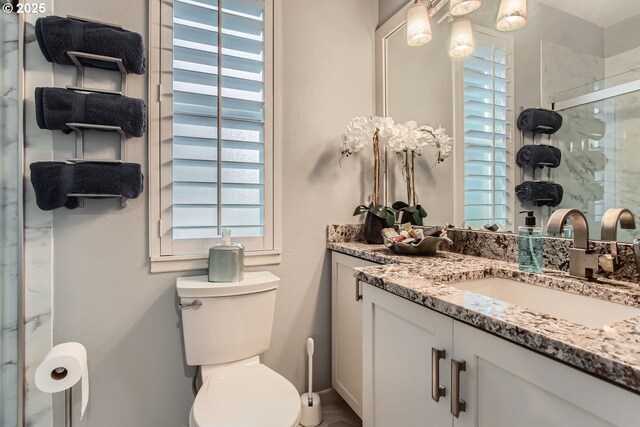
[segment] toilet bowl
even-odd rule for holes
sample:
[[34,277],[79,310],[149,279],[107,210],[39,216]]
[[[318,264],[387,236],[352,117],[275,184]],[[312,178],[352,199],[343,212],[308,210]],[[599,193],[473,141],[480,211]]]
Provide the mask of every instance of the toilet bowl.
[[190,427],[293,427],[298,425],[301,409],[299,396],[295,387],[283,377],[259,362],[257,357],[248,360],[223,366],[203,367],[202,373],[203,383],[192,406],[190,418]]
[[301,409],[300,398],[297,390],[289,381],[260,362],[259,355],[269,350],[275,308],[276,292],[280,279],[269,272],[247,272],[242,281],[233,283],[209,283],[207,276],[178,278],[176,287],[180,301],[185,357],[188,365],[201,367],[202,384],[192,406],[189,423],[190,427],[294,427],[298,425]]

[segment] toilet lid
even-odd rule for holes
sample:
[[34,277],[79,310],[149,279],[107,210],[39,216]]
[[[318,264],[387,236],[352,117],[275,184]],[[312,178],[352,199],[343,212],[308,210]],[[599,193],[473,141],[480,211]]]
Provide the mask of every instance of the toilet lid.
[[217,371],[206,378],[195,399],[191,414],[192,427],[295,427],[298,421],[301,408],[300,397],[295,387],[283,377],[262,364],[256,363],[251,365],[232,366]]

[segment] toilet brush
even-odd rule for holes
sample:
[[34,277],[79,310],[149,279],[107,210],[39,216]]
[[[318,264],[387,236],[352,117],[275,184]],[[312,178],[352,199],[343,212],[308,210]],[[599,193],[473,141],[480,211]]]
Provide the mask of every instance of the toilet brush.
[[307,343],[307,350],[309,363],[308,374],[308,392],[303,394],[301,397],[301,404],[302,408],[301,411],[300,424],[306,427],[317,426],[321,423],[323,418],[320,398],[318,394],[312,392],[313,361],[314,345],[314,341],[312,338],[308,338]]

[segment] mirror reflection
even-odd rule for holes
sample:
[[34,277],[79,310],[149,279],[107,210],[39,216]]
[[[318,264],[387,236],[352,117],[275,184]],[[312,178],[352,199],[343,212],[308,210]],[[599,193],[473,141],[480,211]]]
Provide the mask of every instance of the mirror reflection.
[[[414,121],[446,129],[454,138],[453,156],[447,161],[437,164],[435,153],[426,152],[416,159],[415,172],[416,202],[428,211],[427,223],[448,223],[477,227],[495,224],[512,231],[524,222],[522,211],[533,211],[543,227],[553,211],[560,208],[577,208],[584,212],[588,220],[591,239],[600,239],[600,221],[608,208],[629,208],[637,217],[640,213],[640,197],[635,190],[640,184],[640,154],[635,146],[640,135],[640,117],[637,113],[640,84],[640,1],[620,0],[614,3],[591,0],[513,0],[451,1],[429,2],[430,15],[427,42],[417,46],[410,45],[406,25],[383,25],[379,31],[384,39],[384,99],[383,114],[393,117],[396,122]],[[556,111],[562,118],[562,126],[554,134],[536,134],[520,131],[516,125],[519,114],[527,108],[542,108]],[[557,167],[521,168],[516,163],[516,154],[523,145],[550,145],[560,149],[561,159]],[[562,187],[562,198],[546,204],[520,200],[514,188],[521,183],[538,181],[554,183]],[[402,158],[390,153],[387,203],[406,199],[405,184],[401,175]],[[640,236],[640,230],[618,230],[618,241],[630,241]],[[420,28],[411,22],[414,40]],[[406,20],[407,10],[398,13]],[[450,15],[454,10],[463,16]]]

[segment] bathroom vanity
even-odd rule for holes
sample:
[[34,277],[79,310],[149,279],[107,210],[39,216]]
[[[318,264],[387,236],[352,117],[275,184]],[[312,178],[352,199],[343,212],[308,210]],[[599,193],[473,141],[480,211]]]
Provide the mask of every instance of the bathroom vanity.
[[396,256],[382,246],[346,241],[333,241],[330,230],[328,248],[332,250],[333,385],[355,411],[361,414],[365,426],[417,425],[498,427],[559,426],[637,426],[640,419],[640,288],[635,284],[620,282],[594,283],[570,278],[558,271],[548,271],[543,275],[521,273],[513,263],[442,251],[436,258]]

